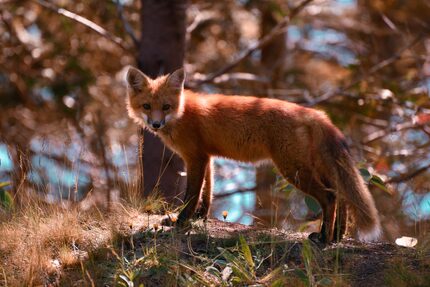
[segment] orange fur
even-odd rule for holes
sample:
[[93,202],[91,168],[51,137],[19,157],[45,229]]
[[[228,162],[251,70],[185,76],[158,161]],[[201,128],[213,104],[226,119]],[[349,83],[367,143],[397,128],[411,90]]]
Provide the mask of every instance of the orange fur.
[[[129,84],[128,103],[129,115],[139,124],[145,126],[161,138],[166,145],[181,156],[187,167],[187,188],[185,198],[186,206],[179,216],[178,222],[182,223],[191,218],[195,212],[202,193],[202,186],[206,177],[200,214],[206,216],[210,207],[211,197],[211,157],[218,156],[246,162],[256,162],[270,159],[285,178],[306,193],[316,198],[321,204],[323,211],[323,222],[320,239],[325,242],[335,240],[336,230],[336,213],[341,214],[340,223],[340,236],[344,232],[346,209],[344,205],[338,206],[338,202],[346,201],[356,220],[359,232],[363,239],[371,240],[377,238],[380,229],[378,214],[371,196],[356,168],[346,146],[343,136],[323,112],[280,100],[242,96],[208,95],[199,94],[183,89],[184,75],[183,70],[152,80],[136,69],[130,68],[126,78]],[[163,125],[154,127],[152,117],[156,117]],[[171,107],[167,110],[160,108],[166,104]],[[149,104],[151,109],[142,108],[144,104]],[[341,200],[335,200],[338,195]],[[341,212],[336,212],[339,207]]]

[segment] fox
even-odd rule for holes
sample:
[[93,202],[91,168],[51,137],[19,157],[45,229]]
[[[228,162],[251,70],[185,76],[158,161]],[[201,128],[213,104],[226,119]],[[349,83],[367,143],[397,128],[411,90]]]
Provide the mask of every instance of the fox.
[[152,79],[136,68],[129,66],[125,77],[127,88],[126,104],[129,116],[134,122],[160,137],[163,143],[183,159],[187,173],[187,182],[184,200],[185,206],[179,214],[176,222],[177,226],[184,226],[195,216],[204,218],[208,216],[212,199],[212,157],[222,157],[244,162],[257,163],[263,161],[271,161],[282,176],[297,188],[317,200],[322,208],[322,222],[316,239],[327,244],[341,239],[345,232],[348,216],[352,215],[357,229],[356,234],[361,241],[376,241],[381,234],[380,220],[373,198],[355,165],[344,136],[323,111],[302,106],[283,100],[248,96],[198,93],[184,88],[185,74],[183,67],[171,73]]

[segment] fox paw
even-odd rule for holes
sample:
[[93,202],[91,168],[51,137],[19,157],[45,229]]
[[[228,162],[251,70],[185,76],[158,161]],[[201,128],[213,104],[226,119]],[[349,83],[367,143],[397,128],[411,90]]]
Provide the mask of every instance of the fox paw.
[[161,220],[161,225],[166,226],[171,226],[176,228],[179,232],[183,232],[184,233],[188,231],[192,228],[191,223],[189,220],[176,220],[178,219],[174,216],[172,215],[168,215]]
[[308,239],[314,243],[318,246],[323,246],[327,244],[329,244],[328,243],[325,236],[323,236],[323,234],[316,232],[312,232],[312,233],[308,235]]
[[176,224],[175,220],[171,220],[174,218],[172,216],[168,215],[161,220],[161,225],[164,226],[172,226]]
[[193,218],[194,219],[201,219],[206,220],[208,216],[208,209],[206,208],[201,207],[194,213]]

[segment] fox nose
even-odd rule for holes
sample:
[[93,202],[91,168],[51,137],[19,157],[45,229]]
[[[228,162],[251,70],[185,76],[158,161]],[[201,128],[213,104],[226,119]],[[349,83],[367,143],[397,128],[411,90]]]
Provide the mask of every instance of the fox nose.
[[161,123],[157,121],[152,123],[152,127],[156,129],[160,128],[161,124]]

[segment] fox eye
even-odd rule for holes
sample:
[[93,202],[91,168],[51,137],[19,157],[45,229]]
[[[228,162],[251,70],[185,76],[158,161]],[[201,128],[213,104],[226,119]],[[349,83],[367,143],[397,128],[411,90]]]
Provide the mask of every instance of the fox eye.
[[170,109],[171,107],[171,105],[169,104],[164,104],[162,107],[163,110],[166,111]]
[[147,103],[146,103],[142,105],[145,110],[150,110],[151,109],[151,105]]

